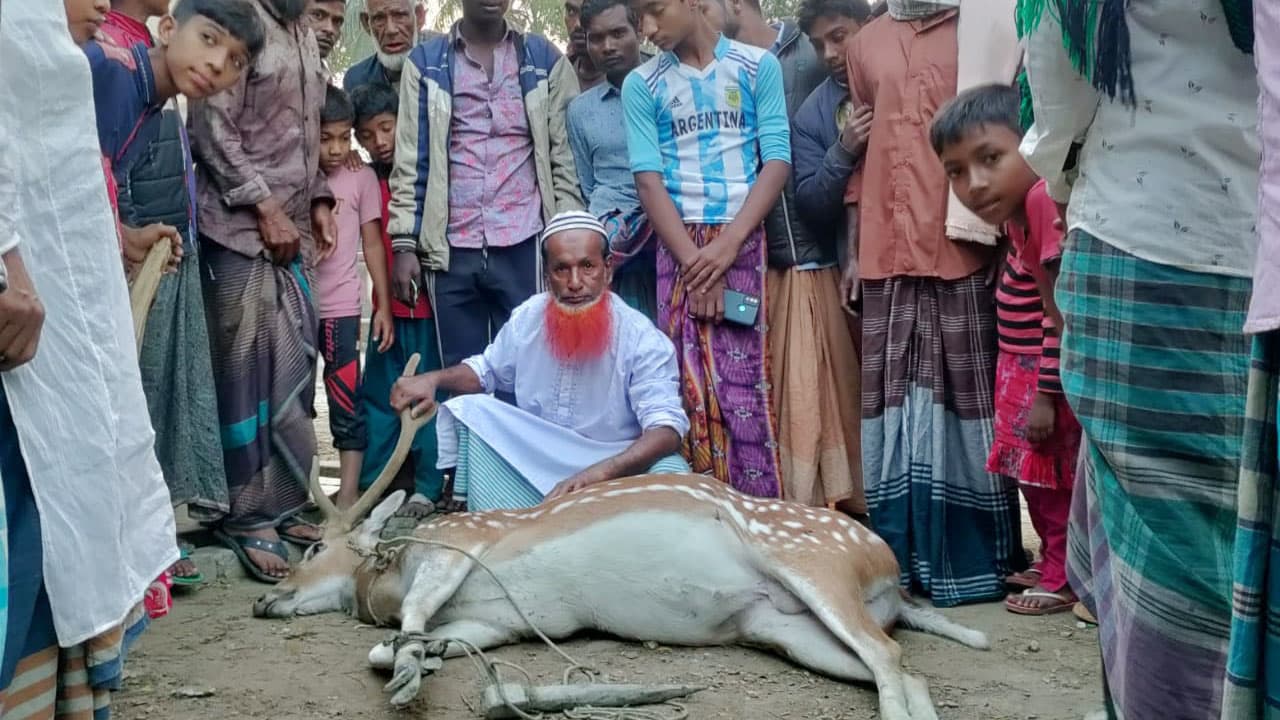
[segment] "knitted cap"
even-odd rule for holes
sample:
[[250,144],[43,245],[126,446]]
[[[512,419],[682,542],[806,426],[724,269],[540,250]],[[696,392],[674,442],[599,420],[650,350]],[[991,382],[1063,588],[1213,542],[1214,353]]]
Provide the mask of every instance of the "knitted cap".
[[591,214],[583,211],[565,211],[556,215],[547,223],[540,238],[540,242],[545,245],[546,241],[554,235],[570,230],[587,230],[597,233],[606,239],[606,248],[608,235],[605,228],[601,221]]

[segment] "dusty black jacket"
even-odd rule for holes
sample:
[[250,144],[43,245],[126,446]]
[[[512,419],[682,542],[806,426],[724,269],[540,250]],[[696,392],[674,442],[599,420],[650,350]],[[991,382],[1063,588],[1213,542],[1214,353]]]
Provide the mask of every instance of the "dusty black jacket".
[[[782,197],[765,221],[768,244],[768,263],[771,268],[785,268],[812,262],[836,262],[836,250],[829,237],[815,236],[802,221],[796,205],[794,175],[793,169],[792,179],[788,181]],[[826,69],[817,56],[808,37],[801,33],[794,22],[784,21],[781,32],[780,47],[777,54],[782,69],[788,117],[793,119],[796,112],[808,96],[827,76]]]

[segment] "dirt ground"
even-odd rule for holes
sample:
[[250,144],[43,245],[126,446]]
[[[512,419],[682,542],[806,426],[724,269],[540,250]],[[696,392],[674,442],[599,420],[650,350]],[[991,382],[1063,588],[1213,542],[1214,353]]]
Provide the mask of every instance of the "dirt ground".
[[[473,720],[483,687],[476,671],[467,659],[448,660],[443,670],[425,680],[419,700],[403,713],[392,710],[381,687],[388,678],[367,668],[366,652],[391,631],[361,625],[349,616],[329,615],[287,620],[261,620],[251,617],[251,603],[266,587],[232,572],[204,568],[208,575],[225,575],[193,593],[178,595],[171,615],[155,622],[128,657],[126,688],[116,696],[114,716],[122,720],[234,718],[293,720],[412,717],[434,720]],[[987,633],[994,645],[989,652],[976,651],[940,638],[904,631],[898,633],[906,668],[927,678],[939,716],[946,719],[1077,720],[1101,705],[1096,629],[1082,625],[1069,613],[1043,618],[1014,616],[995,603],[943,611],[951,618]],[[739,648],[670,648],[621,643],[602,638],[582,638],[563,647],[572,656],[618,682],[688,683],[708,687],[687,702],[690,719],[774,720],[860,720],[878,717],[874,689],[843,684],[816,676],[763,652]],[[558,657],[538,643],[496,650],[493,657],[522,665],[540,683],[559,684],[564,668]],[[323,460],[337,462],[330,444],[323,390],[317,390],[317,430]],[[1035,537],[1024,518],[1024,540]]]
[[[204,718],[269,718],[273,720],[410,717],[437,720],[469,720],[480,717],[468,704],[476,705],[482,689],[477,673],[466,659],[449,660],[442,671],[426,680],[418,702],[402,713],[392,710],[381,687],[387,678],[367,668],[367,651],[390,633],[337,614],[281,621],[252,619],[249,606],[264,586],[248,580],[220,581],[177,599],[173,613],[153,624],[129,657],[126,688],[116,696],[115,716],[124,720]],[[1096,630],[1081,627],[1069,613],[1046,618],[1013,617],[997,603],[945,611],[948,616],[990,634],[992,651],[975,651],[943,639],[904,631],[898,632],[907,668],[926,677],[941,718],[1079,719],[1100,703]],[[699,684],[708,688],[688,701],[689,718],[856,720],[877,717],[875,693],[870,687],[846,685],[818,677],[764,653],[740,648],[670,648],[620,643],[600,638],[583,638],[563,646],[570,655],[608,675],[610,681]],[[543,645],[527,644],[496,650],[494,657],[523,665],[540,683],[559,683],[564,665]]]

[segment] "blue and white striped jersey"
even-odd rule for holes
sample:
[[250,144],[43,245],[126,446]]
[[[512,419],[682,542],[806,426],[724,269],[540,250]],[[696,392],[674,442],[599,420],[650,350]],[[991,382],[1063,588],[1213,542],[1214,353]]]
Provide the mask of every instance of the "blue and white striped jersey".
[[740,211],[763,163],[773,160],[790,161],[790,137],[780,63],[769,51],[722,38],[716,43],[715,61],[702,71],[682,64],[674,53],[663,52],[631,72],[624,82],[623,93],[631,171],[662,173],[667,190],[686,224],[728,224]]

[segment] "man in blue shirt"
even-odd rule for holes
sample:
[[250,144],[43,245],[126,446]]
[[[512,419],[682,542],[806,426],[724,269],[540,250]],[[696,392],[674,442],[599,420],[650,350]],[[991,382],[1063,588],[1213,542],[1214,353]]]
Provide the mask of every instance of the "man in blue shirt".
[[652,228],[641,209],[630,167],[626,138],[616,130],[625,124],[621,90],[624,79],[641,61],[638,26],[627,0],[587,0],[581,11],[581,23],[586,36],[587,51],[593,66],[605,72],[605,82],[596,85],[572,100],[567,111],[568,132],[583,196],[591,213],[599,218],[608,231],[614,275],[613,290],[630,305],[653,320],[657,314],[655,243]]
[[763,319],[768,315],[763,283],[766,260],[763,221],[779,198],[790,172],[789,128],[780,62],[766,50],[728,40],[711,27],[701,9],[682,0],[637,0],[636,8],[655,45],[664,51],[626,76],[623,91],[629,153],[640,202],[660,241],[658,252],[659,325],[677,345],[685,407],[693,425],[684,447],[695,472],[706,472],[748,494],[769,497],[780,496],[776,424],[772,405]]

